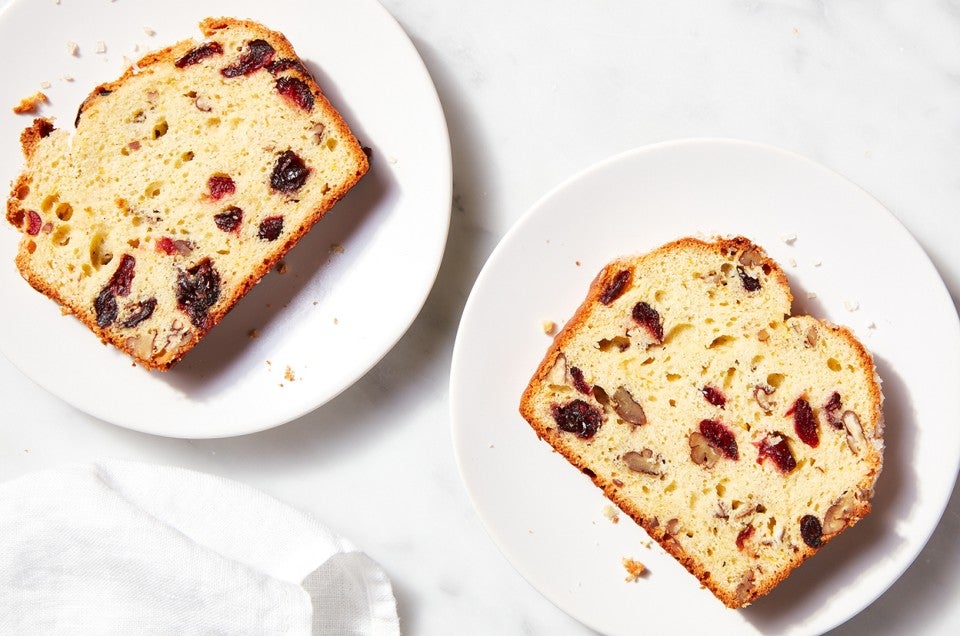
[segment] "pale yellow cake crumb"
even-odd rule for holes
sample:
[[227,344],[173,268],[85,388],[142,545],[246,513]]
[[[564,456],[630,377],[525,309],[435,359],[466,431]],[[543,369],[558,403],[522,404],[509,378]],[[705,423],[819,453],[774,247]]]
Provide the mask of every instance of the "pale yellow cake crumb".
[[553,335],[556,331],[556,325],[555,321],[549,320],[544,320],[540,323],[544,334],[549,335]]
[[631,582],[635,582],[645,575],[647,568],[643,563],[628,557],[623,557],[622,562],[624,567],[627,572],[627,576],[624,581]]
[[284,378],[288,381],[292,382],[296,379],[293,371],[291,367],[287,366],[284,373]]
[[608,518],[611,522],[615,524],[619,522],[619,516],[618,511],[615,507],[611,505],[607,505],[603,510],[604,516]]

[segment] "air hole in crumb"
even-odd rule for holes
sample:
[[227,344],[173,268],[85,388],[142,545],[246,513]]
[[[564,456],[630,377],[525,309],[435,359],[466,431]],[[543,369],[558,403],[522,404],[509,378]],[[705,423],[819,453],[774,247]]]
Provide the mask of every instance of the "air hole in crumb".
[[168,125],[165,119],[161,119],[158,123],[154,125],[153,130],[153,138],[158,139],[166,134],[168,130]]

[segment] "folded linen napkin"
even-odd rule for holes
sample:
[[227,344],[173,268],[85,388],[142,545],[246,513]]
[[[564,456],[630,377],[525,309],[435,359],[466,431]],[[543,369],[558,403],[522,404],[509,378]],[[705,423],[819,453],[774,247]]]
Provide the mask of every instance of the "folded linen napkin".
[[0,485],[0,633],[329,634],[399,635],[395,598],[388,578],[375,562],[312,518],[244,484],[184,469],[114,460],[32,473]]

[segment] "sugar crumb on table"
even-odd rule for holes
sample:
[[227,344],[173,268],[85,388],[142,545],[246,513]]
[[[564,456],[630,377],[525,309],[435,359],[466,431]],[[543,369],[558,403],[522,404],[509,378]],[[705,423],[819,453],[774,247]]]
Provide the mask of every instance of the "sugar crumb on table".
[[618,511],[615,507],[611,505],[604,506],[603,512],[604,516],[608,518],[613,524],[617,524],[619,521],[619,515]]

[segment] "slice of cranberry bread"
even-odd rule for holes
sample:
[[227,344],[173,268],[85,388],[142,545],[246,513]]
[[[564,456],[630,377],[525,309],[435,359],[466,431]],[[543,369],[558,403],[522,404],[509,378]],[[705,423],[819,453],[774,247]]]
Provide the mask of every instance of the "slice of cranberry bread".
[[620,259],[604,267],[591,286],[586,299],[556,338],[523,395],[519,411],[540,436],[601,487],[608,496],[730,608],[742,607],[768,592],[804,560],[869,512],[874,485],[882,466],[882,396],[871,356],[847,329],[804,316],[790,316],[792,296],[783,270],[759,247],[741,236],[709,243],[686,237],[640,257]]
[[26,281],[74,314],[103,340],[126,352],[147,368],[168,369],[195,345],[276,262],[358,181],[368,168],[367,157],[341,116],[330,104],[285,37],[254,22],[210,17],[199,24],[205,41],[187,40],[145,57],[116,81],[97,87],[79,107],[75,134],[56,128],[50,119],[39,118],[20,136],[27,166],[13,185],[6,218],[24,233],[15,262]]

